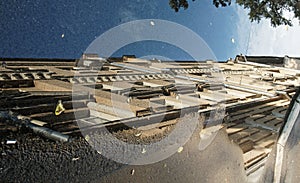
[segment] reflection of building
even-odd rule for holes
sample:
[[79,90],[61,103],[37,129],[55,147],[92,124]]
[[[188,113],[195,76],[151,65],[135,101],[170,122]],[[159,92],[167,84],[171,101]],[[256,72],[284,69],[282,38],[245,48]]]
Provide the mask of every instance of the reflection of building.
[[[126,56],[118,58],[102,58],[94,54],[85,54],[78,60],[44,59],[6,59],[6,67],[0,67],[0,101],[2,110],[8,110],[39,121],[31,121],[39,126],[46,126],[64,134],[74,136],[80,132],[78,125],[82,125],[88,128],[119,127],[123,124],[136,127],[143,126],[150,128],[164,129],[164,127],[176,124],[180,113],[194,111],[207,115],[211,111],[221,105],[226,106],[226,117],[213,118],[214,122],[207,120],[203,123],[203,127],[209,129],[213,126],[227,127],[226,131],[230,139],[238,145],[243,152],[244,163],[245,169],[255,171],[256,164],[268,156],[275,142],[290,100],[299,84],[300,70],[281,67],[298,64],[299,59],[284,57],[269,57],[237,56],[235,60],[231,60],[225,63],[208,61],[203,62],[179,61],[169,62],[138,59],[131,56]],[[62,101],[65,111],[57,116],[53,112],[58,100]]]

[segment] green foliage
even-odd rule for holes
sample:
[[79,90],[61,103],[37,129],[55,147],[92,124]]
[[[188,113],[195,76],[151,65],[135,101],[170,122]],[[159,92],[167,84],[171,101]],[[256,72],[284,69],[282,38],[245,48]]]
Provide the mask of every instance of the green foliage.
[[[259,22],[263,18],[269,19],[272,26],[287,25],[292,26],[292,24],[291,20],[284,17],[283,12],[287,11],[292,12],[294,13],[294,17],[298,18],[300,21],[300,1],[296,0],[237,0],[234,2],[246,9],[249,9],[249,18],[251,22],[255,21]],[[186,9],[187,9],[189,5],[188,0],[169,0],[169,4],[171,8],[175,10],[175,12],[178,12],[181,8]],[[222,7],[230,6],[231,4],[231,0],[213,0],[213,6],[214,4],[217,8]],[[194,1],[196,0],[191,0]]]

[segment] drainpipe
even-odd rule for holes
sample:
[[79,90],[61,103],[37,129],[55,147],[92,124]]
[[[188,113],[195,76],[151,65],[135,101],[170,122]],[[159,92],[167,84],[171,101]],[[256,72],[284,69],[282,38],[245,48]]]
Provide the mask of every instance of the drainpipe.
[[282,166],[284,157],[284,153],[285,147],[287,143],[288,137],[289,137],[292,130],[299,114],[300,110],[300,96],[298,92],[297,91],[298,95],[294,102],[291,102],[291,110],[288,114],[287,120],[277,142],[276,147],[277,148],[276,155],[274,171],[274,180],[273,178],[274,183],[280,183],[281,179],[282,170]]
[[14,115],[10,112],[0,112],[0,117],[3,118],[4,118],[13,122],[17,125],[20,126],[25,126],[25,127],[30,129],[35,133],[55,141],[65,142],[69,142],[70,141],[70,137],[67,135],[61,134],[61,133],[48,128],[39,126],[32,123],[33,120],[21,115],[17,116]]

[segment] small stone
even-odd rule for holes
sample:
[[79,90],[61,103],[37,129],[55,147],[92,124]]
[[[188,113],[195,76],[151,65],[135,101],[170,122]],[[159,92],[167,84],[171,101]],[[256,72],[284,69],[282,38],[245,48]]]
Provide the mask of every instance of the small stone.
[[134,135],[137,137],[141,136],[142,133],[140,132]]
[[79,157],[75,157],[77,158],[72,158],[72,161],[76,161],[80,159]]
[[234,44],[235,43],[235,39],[233,38],[231,38],[231,42]]
[[85,138],[86,141],[88,142],[90,139],[89,135],[86,135]]
[[181,153],[183,151],[183,147],[179,147],[177,151],[179,153]]
[[146,151],[144,147],[142,150],[142,154],[146,153]]
[[131,175],[134,175],[135,171],[133,168],[131,171]]
[[130,98],[127,98],[126,102],[129,103],[131,103],[132,99],[132,97],[128,97]]
[[17,141],[15,140],[7,140],[6,143],[6,144],[10,145],[8,144],[16,144]]
[[150,24],[151,26],[155,26],[155,22],[152,20],[151,19]]

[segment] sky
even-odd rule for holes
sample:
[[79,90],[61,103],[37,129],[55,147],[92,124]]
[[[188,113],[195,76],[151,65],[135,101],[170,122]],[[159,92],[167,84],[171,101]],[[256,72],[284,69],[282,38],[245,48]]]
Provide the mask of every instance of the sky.
[[[300,27],[299,20],[294,18],[292,13],[288,12],[284,12],[284,16],[292,20],[293,26],[291,27],[283,25],[279,26],[275,28],[271,26],[269,21],[265,19],[258,23],[256,22],[251,23],[248,19],[247,11],[237,5],[235,8],[239,15],[238,25],[238,30],[237,37],[239,40],[237,47],[237,51],[240,50],[245,50],[244,54],[251,55],[261,55],[282,56],[287,55],[293,57],[300,57],[300,45],[299,47],[300,39]],[[249,27],[248,30],[242,27]]]
[[[224,8],[215,8],[211,0],[190,1],[190,7],[177,13],[169,7],[168,0],[97,0],[74,1],[58,0],[11,0],[9,1],[0,1],[0,57],[63,58],[78,58],[101,36],[121,25],[137,20],[149,20],[149,27],[154,27],[158,35],[161,28],[158,20],[173,22],[189,31],[180,32],[170,28],[170,35],[173,41],[168,43],[158,40],[151,40],[135,41],[135,37],[126,45],[116,51],[110,56],[121,56],[125,54],[133,54],[139,57],[156,57],[174,60],[189,60],[195,58],[184,47],[199,49],[199,54],[202,54],[203,45],[209,47],[213,56],[202,55],[208,59],[226,60],[241,53],[249,55],[271,55],[282,56],[286,55],[295,56],[299,55],[297,47],[300,37],[297,33],[300,29],[299,23],[292,28],[280,27],[276,29],[271,28],[268,21],[263,21],[259,24],[249,22],[246,10],[235,5]],[[191,35],[195,33],[200,39],[190,41],[190,45],[183,45],[178,40],[188,38],[187,32]],[[109,38],[109,43],[105,42],[103,46],[120,43],[119,37],[114,35]],[[135,35],[138,28],[132,26],[127,30]],[[99,56],[108,56],[103,54],[105,47],[98,50]]]

